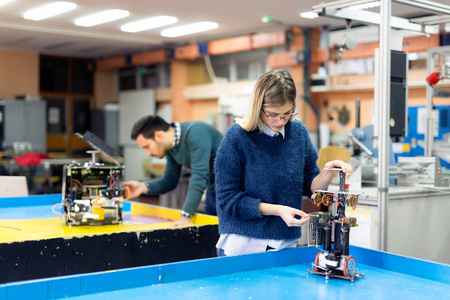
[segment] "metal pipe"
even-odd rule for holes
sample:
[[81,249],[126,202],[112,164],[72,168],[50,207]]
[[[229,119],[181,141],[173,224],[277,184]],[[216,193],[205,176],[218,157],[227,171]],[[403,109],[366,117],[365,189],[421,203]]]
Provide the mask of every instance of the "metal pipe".
[[[319,149],[322,147],[321,142],[320,123],[320,119],[321,117],[319,108],[316,105],[313,101],[309,96],[310,95],[306,95],[304,98],[306,101],[311,107],[316,115],[316,119],[317,119],[316,123],[317,129],[317,148]],[[306,93],[309,94],[309,93],[310,92]],[[305,81],[307,81],[306,79]],[[305,90],[306,92],[306,89]]]
[[378,143],[378,197],[379,219],[380,230],[379,233],[379,249],[383,251],[387,251],[387,240],[386,236],[388,226],[387,221],[388,199],[389,177],[389,133],[390,129],[389,125],[390,107],[391,55],[390,43],[391,15],[391,0],[381,0],[380,13],[381,17],[380,28],[380,62],[377,75],[379,80],[379,86],[375,86],[375,89],[380,88],[379,97],[376,101],[378,102],[378,132],[379,136]]
[[354,142],[364,151],[369,155],[372,156],[373,154],[371,150],[369,149],[354,136],[348,131],[337,121],[330,115],[329,114],[329,119],[335,123],[350,139]]
[[[322,145],[321,146],[320,129],[320,124],[321,118],[319,109],[311,98],[310,95],[310,83],[309,68],[308,66],[304,66],[303,71],[303,79],[304,77],[303,83],[304,99],[311,107],[316,115],[317,137],[317,149],[320,149]],[[305,38],[304,41],[304,49],[310,50],[310,45],[309,41],[311,34],[310,30],[308,30],[304,29]],[[304,121],[306,124],[306,118],[305,116]],[[306,112],[306,109],[304,109],[304,112]]]
[[[424,156],[427,157],[433,156],[432,155],[434,144],[434,139],[433,114],[432,116],[433,110],[433,89],[428,83],[426,86],[426,109],[427,113],[426,120],[426,128],[425,141]],[[433,49],[428,50],[427,70],[427,74],[431,73],[435,67],[433,55],[434,54]]]
[[312,6],[312,9],[316,9],[331,8],[340,9],[361,4],[375,2],[375,0],[337,0],[339,1],[334,1],[326,3],[322,3]]
[[427,10],[441,13],[446,14],[450,14],[450,6],[443,4],[431,1],[423,0],[393,0],[393,2],[399,3],[415,7],[420,8]]
[[361,117],[361,102],[360,97],[358,94],[358,98],[355,103],[355,113],[356,117],[355,124],[355,128],[360,128],[361,126],[361,121],[360,123]]

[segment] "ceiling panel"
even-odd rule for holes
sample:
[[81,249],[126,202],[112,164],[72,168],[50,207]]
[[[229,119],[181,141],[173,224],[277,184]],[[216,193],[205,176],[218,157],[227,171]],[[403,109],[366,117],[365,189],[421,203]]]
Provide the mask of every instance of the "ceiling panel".
[[[22,14],[27,10],[52,1],[46,0],[17,0],[0,7],[0,49],[12,50],[36,51],[41,53],[90,57],[103,57],[149,50],[169,45],[173,46],[206,41],[221,38],[259,32],[264,32],[286,28],[291,25],[302,27],[314,27],[329,26],[330,28],[345,27],[345,21],[322,17],[313,20],[303,19],[298,16],[300,11],[308,10],[322,1],[313,0],[291,1],[293,0],[261,1],[239,0],[216,1],[206,0],[133,0],[129,1],[103,0],[74,0],[78,5],[77,9],[62,15],[41,21],[24,20]],[[211,31],[177,38],[162,38],[159,33],[163,28],[137,33],[125,33],[120,31],[120,26],[126,23],[158,15],[165,15],[176,16],[179,20],[178,25],[201,21],[213,21],[219,23],[219,28]],[[131,15],[124,19],[88,28],[75,26],[73,22],[76,18],[104,10],[113,8],[129,10]],[[396,16],[422,16],[431,12],[404,5],[392,4],[392,14]],[[265,25],[261,22],[261,18],[268,15],[276,21]],[[439,0],[435,3],[447,4],[448,0]]]

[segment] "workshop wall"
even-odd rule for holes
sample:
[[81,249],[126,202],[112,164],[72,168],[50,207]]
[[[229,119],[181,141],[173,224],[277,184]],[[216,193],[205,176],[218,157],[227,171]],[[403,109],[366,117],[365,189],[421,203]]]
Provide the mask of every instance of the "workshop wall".
[[101,109],[105,103],[117,103],[118,101],[117,85],[116,72],[115,70],[99,70],[94,73],[94,95],[95,101],[94,101],[96,109]]
[[25,52],[16,52],[0,50],[0,98],[14,99],[18,95],[26,95],[35,96],[39,94],[39,56],[37,53]]

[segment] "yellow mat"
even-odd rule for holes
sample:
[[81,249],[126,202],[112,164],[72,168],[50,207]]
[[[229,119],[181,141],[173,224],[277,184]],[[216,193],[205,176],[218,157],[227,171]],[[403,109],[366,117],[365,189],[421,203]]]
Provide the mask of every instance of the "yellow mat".
[[[125,221],[119,225],[67,226],[60,217],[39,219],[0,219],[0,243],[48,239],[53,238],[65,238],[89,236],[102,234],[137,231],[135,232],[159,229],[176,229],[176,227],[172,227],[172,222],[161,222],[150,224],[137,224]],[[127,214],[141,214],[149,216],[153,216],[166,219],[177,220],[180,215],[180,211],[156,206],[138,203],[131,203],[131,212],[124,212],[124,219]],[[218,217],[200,214],[196,214],[191,221],[196,225],[218,224]]]

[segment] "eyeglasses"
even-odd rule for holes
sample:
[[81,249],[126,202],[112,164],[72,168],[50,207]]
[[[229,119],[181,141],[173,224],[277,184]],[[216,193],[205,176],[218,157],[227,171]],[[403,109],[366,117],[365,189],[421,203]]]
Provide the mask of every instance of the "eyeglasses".
[[284,119],[284,121],[291,121],[297,114],[298,113],[297,110],[293,113],[285,116],[281,116],[278,114],[269,112],[269,114],[267,114],[262,108],[261,110],[265,116],[271,120],[278,121],[282,121],[280,120]]

